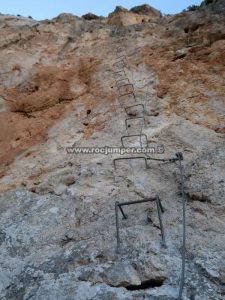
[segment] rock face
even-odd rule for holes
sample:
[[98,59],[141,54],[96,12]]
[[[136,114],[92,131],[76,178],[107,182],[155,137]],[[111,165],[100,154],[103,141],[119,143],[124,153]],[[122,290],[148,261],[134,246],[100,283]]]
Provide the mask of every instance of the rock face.
[[110,25],[121,26],[126,26],[138,24],[147,22],[151,22],[155,21],[161,17],[161,13],[157,10],[148,5],[141,5],[143,6],[138,6],[133,8],[129,11],[121,6],[117,6],[113,13],[109,14],[108,20],[108,24]]
[[[225,296],[225,252],[224,248],[225,238],[224,206],[225,188],[225,3],[221,0],[207,2],[195,11],[163,17],[151,7],[143,6],[129,10],[119,7],[107,18],[96,18],[91,15],[81,18],[68,14],[62,14],[52,20],[38,22],[28,18],[0,15],[0,160],[1,164],[0,197],[0,299],[14,299],[135,300],[177,300],[181,271],[182,221],[181,182],[176,163],[150,162],[148,170],[142,161],[118,162],[117,170],[113,169],[113,159],[121,156],[114,154],[67,154],[67,147],[74,145],[78,147],[121,147],[121,137],[142,132],[146,135],[149,145],[163,145],[166,152],[153,156],[157,158],[173,158],[178,151],[184,154],[185,198],[187,202],[187,235],[185,284],[183,292],[183,300],[222,300]],[[125,75],[133,85],[137,103],[145,105],[145,126],[137,120],[125,126],[126,113],[123,106],[131,103],[129,98],[119,99],[116,81],[121,63],[114,65],[122,55]],[[165,211],[162,216],[165,232],[166,248],[161,246],[161,237],[156,202],[150,202],[124,207],[128,219],[119,218],[121,246],[119,253],[116,247],[115,202],[132,201],[154,197],[158,193]],[[126,146],[138,145],[140,141],[127,139]]]
[[146,5],[137,6],[132,8],[130,11],[137,14],[143,15],[147,15],[152,17],[153,18],[158,18],[162,16],[160,11],[157,10],[149,5],[145,4]]

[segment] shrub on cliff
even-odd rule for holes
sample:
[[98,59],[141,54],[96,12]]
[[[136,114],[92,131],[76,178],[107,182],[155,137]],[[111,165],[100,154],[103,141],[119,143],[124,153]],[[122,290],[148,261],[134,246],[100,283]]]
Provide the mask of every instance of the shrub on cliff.
[[203,1],[203,4],[208,5],[214,2],[213,0],[207,0]]
[[82,16],[82,18],[86,20],[95,20],[100,18],[100,17],[96,15],[91,13],[88,13]]
[[147,4],[142,4],[144,5],[136,6],[130,9],[130,13],[131,12],[142,15],[152,15],[160,17],[161,16],[161,12]]
[[187,9],[183,10],[183,12],[195,11],[199,9],[200,6],[196,5],[190,5],[192,6],[188,6]]

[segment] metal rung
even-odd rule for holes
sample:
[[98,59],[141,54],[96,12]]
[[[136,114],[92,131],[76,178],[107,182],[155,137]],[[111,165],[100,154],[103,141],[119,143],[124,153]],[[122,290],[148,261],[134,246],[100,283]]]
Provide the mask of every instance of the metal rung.
[[116,74],[120,73],[124,73],[124,76],[126,76],[126,74],[124,70],[120,70],[118,71],[112,71]]
[[120,79],[116,81],[116,86],[119,87],[124,85],[123,83],[122,85],[119,83],[125,81],[128,82],[124,84],[126,85],[127,84],[130,84],[129,78],[125,77],[127,78]]
[[[125,84],[118,87],[119,92],[120,96],[119,94],[120,97],[125,96],[129,94],[134,93],[134,87],[132,83],[127,83],[129,84]],[[131,87],[131,89],[128,93],[128,91],[122,94],[121,93],[121,88],[123,92],[123,89],[122,88],[128,89],[127,88]]]
[[144,138],[145,136],[147,147],[148,147],[147,135],[145,134],[134,134],[136,135],[123,136],[121,137],[121,141],[123,148],[124,146],[123,140],[126,138],[135,137],[140,137],[140,142],[141,140],[142,135]]
[[125,55],[121,55],[115,58],[118,60],[121,59],[125,59],[126,61],[126,56]]
[[[127,95],[133,96],[135,103],[137,101],[136,98],[135,94],[133,93],[135,92],[130,92],[128,93],[123,95],[119,95],[118,98],[121,99],[122,97],[129,96]],[[135,106],[136,106],[136,105],[135,104]],[[125,109],[126,111],[126,108]]]
[[126,78],[126,74],[124,70],[118,70],[120,71],[116,71],[113,73],[121,79]]
[[125,121],[126,128],[128,131],[129,124],[128,126],[128,121],[133,120],[142,119],[143,121],[143,125],[145,126],[146,125],[145,118],[143,117],[135,117],[131,118],[127,118]]
[[131,106],[125,107],[125,111],[129,117],[130,116],[133,115],[127,111],[129,110],[129,109],[140,106],[142,107],[142,111],[144,115],[145,111],[145,108],[143,104],[136,104]]
[[142,157],[138,156],[140,157],[128,157],[118,158],[113,160],[114,169],[116,170],[117,169],[116,167],[116,163],[117,161],[126,160],[132,160],[141,159],[145,161],[145,165],[147,170],[149,167],[147,162],[147,158],[146,157]]
[[[123,67],[119,70],[113,72],[116,74],[116,75],[120,73],[120,74],[124,73],[125,74],[124,68]],[[126,75],[123,76],[126,77]],[[121,77],[122,77],[122,76],[121,75]]]
[[115,204],[115,208],[116,224],[116,228],[117,246],[117,252],[119,252],[120,248],[120,242],[119,223],[119,209],[124,219],[127,219],[128,218],[126,214],[124,212],[122,208],[122,206],[125,206],[137,204],[141,204],[143,203],[156,201],[157,207],[158,216],[159,220],[161,233],[162,241],[162,245],[165,246],[166,246],[164,230],[161,213],[164,213],[164,210],[160,199],[158,195],[155,196],[157,197],[152,198],[126,202],[120,203],[117,201]]
[[117,67],[115,66],[121,63],[122,63],[124,69],[125,65],[125,62],[122,60],[118,61],[113,64],[113,67]]
[[119,46],[116,50],[117,52],[121,52],[124,51],[125,53],[125,47]]

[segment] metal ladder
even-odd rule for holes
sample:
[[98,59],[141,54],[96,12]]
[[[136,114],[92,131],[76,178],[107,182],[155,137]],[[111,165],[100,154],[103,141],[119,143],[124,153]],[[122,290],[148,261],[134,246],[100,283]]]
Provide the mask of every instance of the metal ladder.
[[[125,48],[120,46],[116,51],[116,60],[112,65],[115,77],[115,82],[118,92],[118,99],[121,107],[124,109],[127,116],[125,123],[126,130],[131,127],[135,126],[133,122],[135,120],[142,120],[142,124],[136,134],[129,134],[121,137],[121,144],[124,149],[124,140],[131,137],[139,137],[141,147],[143,146],[142,139],[144,136],[146,147],[148,147],[148,140],[147,135],[142,133],[143,127],[147,126],[145,117],[146,109],[144,104],[137,101],[137,98],[135,92],[134,84],[130,82],[125,70],[127,61]],[[145,168],[149,170],[149,162],[154,161],[172,163],[178,163],[178,167],[180,172],[183,209],[183,234],[182,257],[182,266],[178,300],[182,300],[182,293],[185,280],[185,259],[186,237],[186,201],[184,195],[184,178],[182,162],[183,160],[183,154],[179,152],[175,154],[175,156],[171,158],[155,158],[145,154],[141,156],[132,156],[113,159],[113,165],[115,170],[117,169],[117,165],[120,161],[143,160],[145,164]],[[127,216],[124,212],[122,207],[130,205],[138,204],[155,201],[157,206],[158,215],[162,240],[162,246],[166,247],[165,234],[162,219],[162,214],[165,210],[157,193],[154,198],[145,199],[134,201],[120,202],[116,201],[115,206],[116,228],[117,246],[116,250],[118,254],[120,250],[121,241],[119,227],[119,210],[124,218],[122,219],[127,219]]]

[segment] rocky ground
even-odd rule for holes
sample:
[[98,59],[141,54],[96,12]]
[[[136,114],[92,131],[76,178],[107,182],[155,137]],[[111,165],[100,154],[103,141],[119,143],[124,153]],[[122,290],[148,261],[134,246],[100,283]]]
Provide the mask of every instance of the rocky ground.
[[[182,203],[179,170],[175,163],[152,162],[147,170],[141,161],[121,162],[115,171],[112,160],[119,155],[89,155],[67,154],[66,148],[73,145],[95,147],[121,147],[121,136],[136,132],[137,126],[126,131],[125,124],[126,114],[119,102],[114,63],[116,59],[118,47],[123,47],[126,75],[134,85],[137,100],[146,106],[146,125],[143,131],[151,145],[164,145],[165,153],[154,157],[174,157],[178,151],[184,154],[185,198],[187,202],[187,236],[186,277],[183,295],[184,300],[225,300],[225,223],[224,219],[225,171],[225,2],[221,0],[208,1],[196,10],[172,16],[163,16],[155,9],[144,6],[128,11],[119,6],[107,19],[88,14],[82,18],[65,13],[53,19],[39,22],[28,18],[0,15],[0,159],[1,165],[0,191],[0,299],[8,299],[131,300],[178,299],[181,269],[182,231]],[[164,209],[163,219],[167,247],[162,247],[157,211],[155,202],[126,207],[127,220],[120,219],[121,246],[120,253],[116,252],[115,202],[138,200],[160,195]]]

